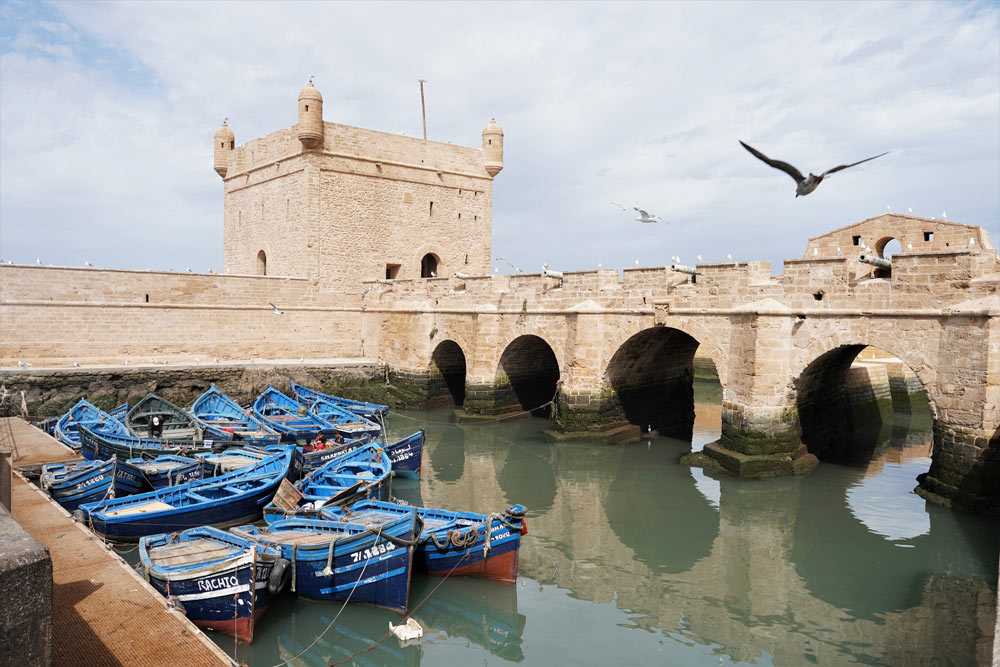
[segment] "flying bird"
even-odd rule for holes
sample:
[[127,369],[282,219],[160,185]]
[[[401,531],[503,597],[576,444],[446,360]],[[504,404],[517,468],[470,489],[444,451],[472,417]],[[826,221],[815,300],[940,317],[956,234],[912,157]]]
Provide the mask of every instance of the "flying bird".
[[639,216],[634,220],[645,223],[657,223],[661,221],[659,217],[654,214],[650,214],[646,211],[637,207],[633,207],[635,211],[639,212]]
[[623,211],[628,211],[627,207],[616,202],[609,202],[613,205],[619,208]]
[[816,189],[826,176],[836,172],[877,158],[885,155],[889,152],[883,153],[854,163],[837,166],[817,175],[810,173],[808,177],[804,177],[795,167],[783,161],[772,159],[740,140],[741,145],[753,155],[770,166],[785,172],[797,182],[796,197],[808,195]]
[[279,310],[275,304],[271,303],[268,304],[271,305],[271,306],[273,310],[273,314],[278,315],[283,315],[284,311]]

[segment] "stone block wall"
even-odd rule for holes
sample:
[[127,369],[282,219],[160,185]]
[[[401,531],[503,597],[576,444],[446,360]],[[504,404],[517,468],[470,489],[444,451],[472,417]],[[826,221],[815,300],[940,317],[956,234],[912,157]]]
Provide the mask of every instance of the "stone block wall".
[[6,665],[50,665],[52,653],[52,616],[53,612],[52,565],[47,548],[23,529],[5,508],[0,508],[0,611],[0,655]]

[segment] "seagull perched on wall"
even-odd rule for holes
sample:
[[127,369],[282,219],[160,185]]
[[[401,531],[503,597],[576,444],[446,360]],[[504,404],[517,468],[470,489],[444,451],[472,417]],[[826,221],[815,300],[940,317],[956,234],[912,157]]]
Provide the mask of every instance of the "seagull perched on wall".
[[284,311],[279,310],[275,304],[271,303],[268,304],[271,305],[271,306],[273,310],[273,314],[278,315],[283,315]]
[[37,259],[36,257],[36,263],[37,265],[41,265],[41,261],[39,256]]
[[825,177],[831,174],[886,155],[888,152],[877,155],[854,163],[836,166],[818,175],[811,173],[806,178],[795,167],[783,161],[772,159],[740,140],[741,145],[753,155],[770,166],[785,172],[797,182],[796,197],[808,195],[815,190]]
[[94,265],[88,261],[85,261],[85,266],[87,267],[91,267]]
[[24,368],[28,366],[28,364],[24,362],[19,360],[18,362],[18,366],[22,368]]
[[732,262],[732,256],[730,252],[728,255],[727,253],[727,260],[730,262]]
[[947,219],[947,215],[946,211],[943,211],[942,215],[942,219]]

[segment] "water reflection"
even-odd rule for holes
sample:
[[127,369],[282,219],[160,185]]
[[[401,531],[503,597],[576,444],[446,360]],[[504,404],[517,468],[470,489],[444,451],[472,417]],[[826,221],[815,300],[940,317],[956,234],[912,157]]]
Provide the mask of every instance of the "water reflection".
[[[925,431],[895,424],[863,440],[873,456],[848,465],[823,463],[808,477],[744,481],[678,465],[678,456],[719,436],[717,405],[697,403],[694,443],[659,438],[630,445],[548,444],[542,436],[546,420],[463,426],[447,423],[448,411],[394,414],[389,429],[403,436],[414,430],[413,417],[425,420],[430,444],[422,480],[395,479],[392,493],[409,503],[490,512],[519,501],[529,506],[528,534],[521,544],[519,583],[514,587],[478,580],[414,578],[411,590],[411,608],[429,597],[413,614],[426,628],[421,646],[401,647],[394,636],[351,660],[364,665],[575,664],[657,664],[718,665],[720,661],[774,664],[989,664],[995,606],[1000,523],[925,504],[911,493],[917,474],[927,469],[930,454]],[[239,657],[255,665],[271,665],[300,653],[325,629],[340,607],[285,597],[261,621],[253,648],[242,648]],[[315,665],[346,659],[380,639],[400,617],[385,611],[348,606],[326,636],[292,664]]]

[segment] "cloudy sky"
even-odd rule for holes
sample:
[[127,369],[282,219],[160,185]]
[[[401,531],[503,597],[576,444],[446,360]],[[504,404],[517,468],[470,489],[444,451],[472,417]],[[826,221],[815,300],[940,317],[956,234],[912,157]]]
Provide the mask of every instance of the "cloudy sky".
[[[42,3],[1,0],[0,5],[0,258],[17,262],[130,268],[221,269],[222,182],[212,169],[212,134],[226,115],[239,144],[296,123],[296,95],[311,73],[323,94],[325,120],[419,137],[421,130],[418,78],[426,79],[429,138],[478,147],[483,126],[494,116],[505,130],[505,169],[494,181],[493,252],[529,272],[545,263],[560,270],[669,264],[672,254],[684,260],[765,259],[779,272],[781,259],[803,256],[806,238],[885,212],[885,207],[985,226],[1000,246],[1000,9],[996,3],[545,3],[405,4],[184,2]],[[794,181],[744,152],[737,139],[811,172],[888,151],[888,156],[832,176],[811,196],[794,199]],[[609,202],[639,205],[671,221],[669,225],[642,225]]]

